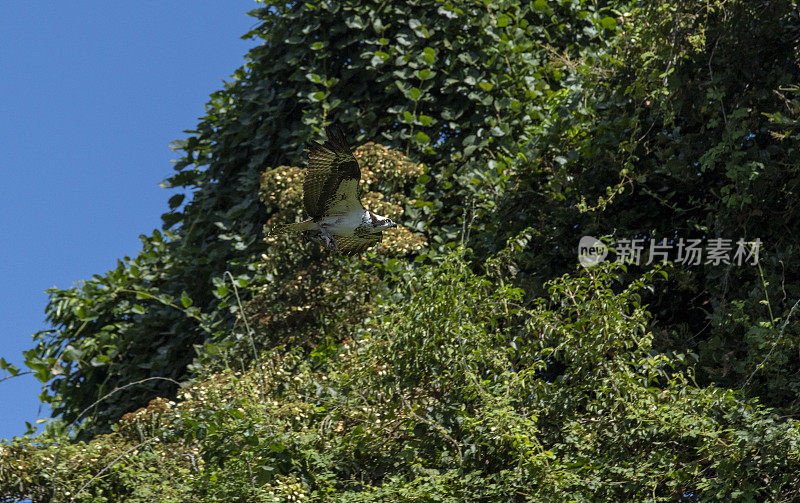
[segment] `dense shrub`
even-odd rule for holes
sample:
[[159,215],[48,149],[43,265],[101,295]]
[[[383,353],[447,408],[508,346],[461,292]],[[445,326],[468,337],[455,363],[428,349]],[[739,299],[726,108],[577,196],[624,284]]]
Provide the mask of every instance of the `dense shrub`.
[[520,304],[525,293],[511,286],[497,288],[491,279],[473,274],[458,252],[437,264],[398,273],[396,288],[375,299],[375,311],[327,345],[279,347],[262,355],[264,361],[247,371],[225,370],[180,391],[178,403],[159,400],[119,421],[115,432],[84,443],[64,445],[46,436],[36,445],[26,438],[5,446],[0,462],[0,492],[13,497],[29,496],[42,501],[110,501],[298,501],[669,501],[792,500],[798,498],[800,424],[783,419],[731,390],[695,386],[692,370],[681,370],[686,356],[654,353],[647,309],[641,303],[641,294],[656,283],[651,273],[624,287],[618,280],[626,276],[620,266],[607,265],[551,281],[548,296],[527,307]]
[[[235,321],[213,293],[229,270],[241,285],[254,278],[253,264],[264,250],[261,227],[269,215],[257,198],[260,172],[284,165],[298,165],[304,144],[319,137],[322,126],[335,122],[349,131],[356,145],[370,139],[395,148],[429,167],[408,215],[428,237],[434,253],[456,244],[465,217],[473,221],[475,244],[490,250],[503,241],[495,240],[496,220],[489,217],[522,156],[518,145],[530,142],[569,94],[565,84],[574,85],[576,71],[550,62],[553,56],[579,58],[601,52],[616,31],[608,8],[576,2],[554,3],[543,2],[427,2],[328,2],[292,3],[270,2],[253,13],[261,22],[249,35],[265,41],[248,53],[248,64],[234,73],[235,79],[211,97],[205,116],[187,140],[174,143],[182,156],[164,185],[193,193],[186,204],[182,195],[173,196],[163,222],[170,231],[142,237],[143,251],[136,257],[123,259],[115,270],[66,290],[52,290],[47,313],[54,330],[37,335],[37,345],[27,353],[27,362],[49,386],[44,398],[65,421],[74,421],[83,410],[114,387],[154,376],[179,378],[196,355],[193,347],[227,331]],[[119,416],[156,396],[176,392],[167,382],[154,380],[123,391],[93,410],[86,432],[103,431]]]
[[[191,190],[192,200],[172,197],[163,230],[142,238],[144,251],[73,289],[52,291],[47,317],[54,325],[26,355],[28,364],[49,387],[45,398],[60,416],[39,439],[21,438],[2,446],[0,485],[7,495],[46,501],[165,498],[186,501],[385,501],[749,501],[798,499],[798,401],[798,259],[797,220],[800,8],[792,0],[699,2],[460,1],[364,2],[269,3],[253,12],[261,22],[249,35],[264,38],[226,88],[214,94],[192,137],[176,145],[182,156],[166,185]],[[330,255],[298,237],[265,237],[271,225],[301,219],[302,146],[334,121],[348,129],[362,163],[366,206],[396,217],[404,225],[371,252],[355,258]],[[610,244],[639,237],[644,245],[690,238],[762,240],[761,256],[752,264],[604,265],[576,272],[576,244],[583,234],[601,237]],[[81,422],[77,443],[65,425]]]

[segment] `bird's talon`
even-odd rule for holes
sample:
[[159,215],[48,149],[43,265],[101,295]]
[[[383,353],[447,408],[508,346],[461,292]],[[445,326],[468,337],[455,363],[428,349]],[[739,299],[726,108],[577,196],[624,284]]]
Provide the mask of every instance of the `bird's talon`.
[[335,241],[328,231],[323,227],[320,228],[322,238],[323,238],[326,249],[331,250],[337,250],[338,248]]

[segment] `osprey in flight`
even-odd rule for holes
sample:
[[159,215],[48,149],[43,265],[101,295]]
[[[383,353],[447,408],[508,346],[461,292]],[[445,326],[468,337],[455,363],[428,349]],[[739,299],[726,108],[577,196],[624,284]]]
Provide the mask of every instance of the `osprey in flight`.
[[360,169],[340,128],[336,127],[327,127],[326,132],[328,140],[322,145],[315,142],[310,142],[308,158],[308,168],[303,187],[303,201],[305,209],[310,218],[302,222],[275,226],[269,234],[304,232],[312,232],[315,239],[323,242],[327,249],[332,249],[347,253],[360,253],[382,240],[382,231],[397,226],[391,219],[377,215],[367,210],[362,206],[359,193]]

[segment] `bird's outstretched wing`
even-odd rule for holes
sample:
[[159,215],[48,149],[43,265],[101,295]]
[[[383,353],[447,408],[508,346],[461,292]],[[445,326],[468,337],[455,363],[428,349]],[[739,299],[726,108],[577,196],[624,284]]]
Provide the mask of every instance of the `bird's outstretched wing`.
[[326,132],[328,139],[323,145],[312,141],[309,146],[308,163],[308,169],[303,187],[304,197],[304,206],[310,217],[314,219],[334,215],[342,215],[358,209],[363,209],[360,200],[358,188],[360,177],[360,169],[356,160],[351,151],[342,131],[339,127],[327,127]]
[[335,235],[334,238],[337,248],[341,253],[348,254],[358,254],[363,252],[375,244],[382,241],[382,233],[378,232],[379,233],[362,234],[364,235],[355,234],[350,236],[345,236]]

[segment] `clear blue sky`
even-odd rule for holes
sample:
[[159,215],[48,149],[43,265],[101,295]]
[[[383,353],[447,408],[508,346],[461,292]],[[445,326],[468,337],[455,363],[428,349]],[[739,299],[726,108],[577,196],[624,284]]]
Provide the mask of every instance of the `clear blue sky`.
[[[140,251],[138,236],[158,228],[171,192],[158,187],[158,183],[173,172],[169,161],[177,156],[167,146],[172,140],[185,138],[201,117],[209,94],[218,89],[242,63],[247,50],[257,43],[240,39],[257,21],[245,13],[259,6],[252,0],[141,0],[127,3],[96,0],[57,1],[4,0],[0,5],[0,248],[0,356],[23,368],[22,350],[32,347],[30,335],[44,328],[45,289],[55,286],[63,289],[115,266],[117,258]],[[50,416],[48,410],[39,411],[40,384],[28,375],[0,382],[0,438],[24,434],[26,422]]]

